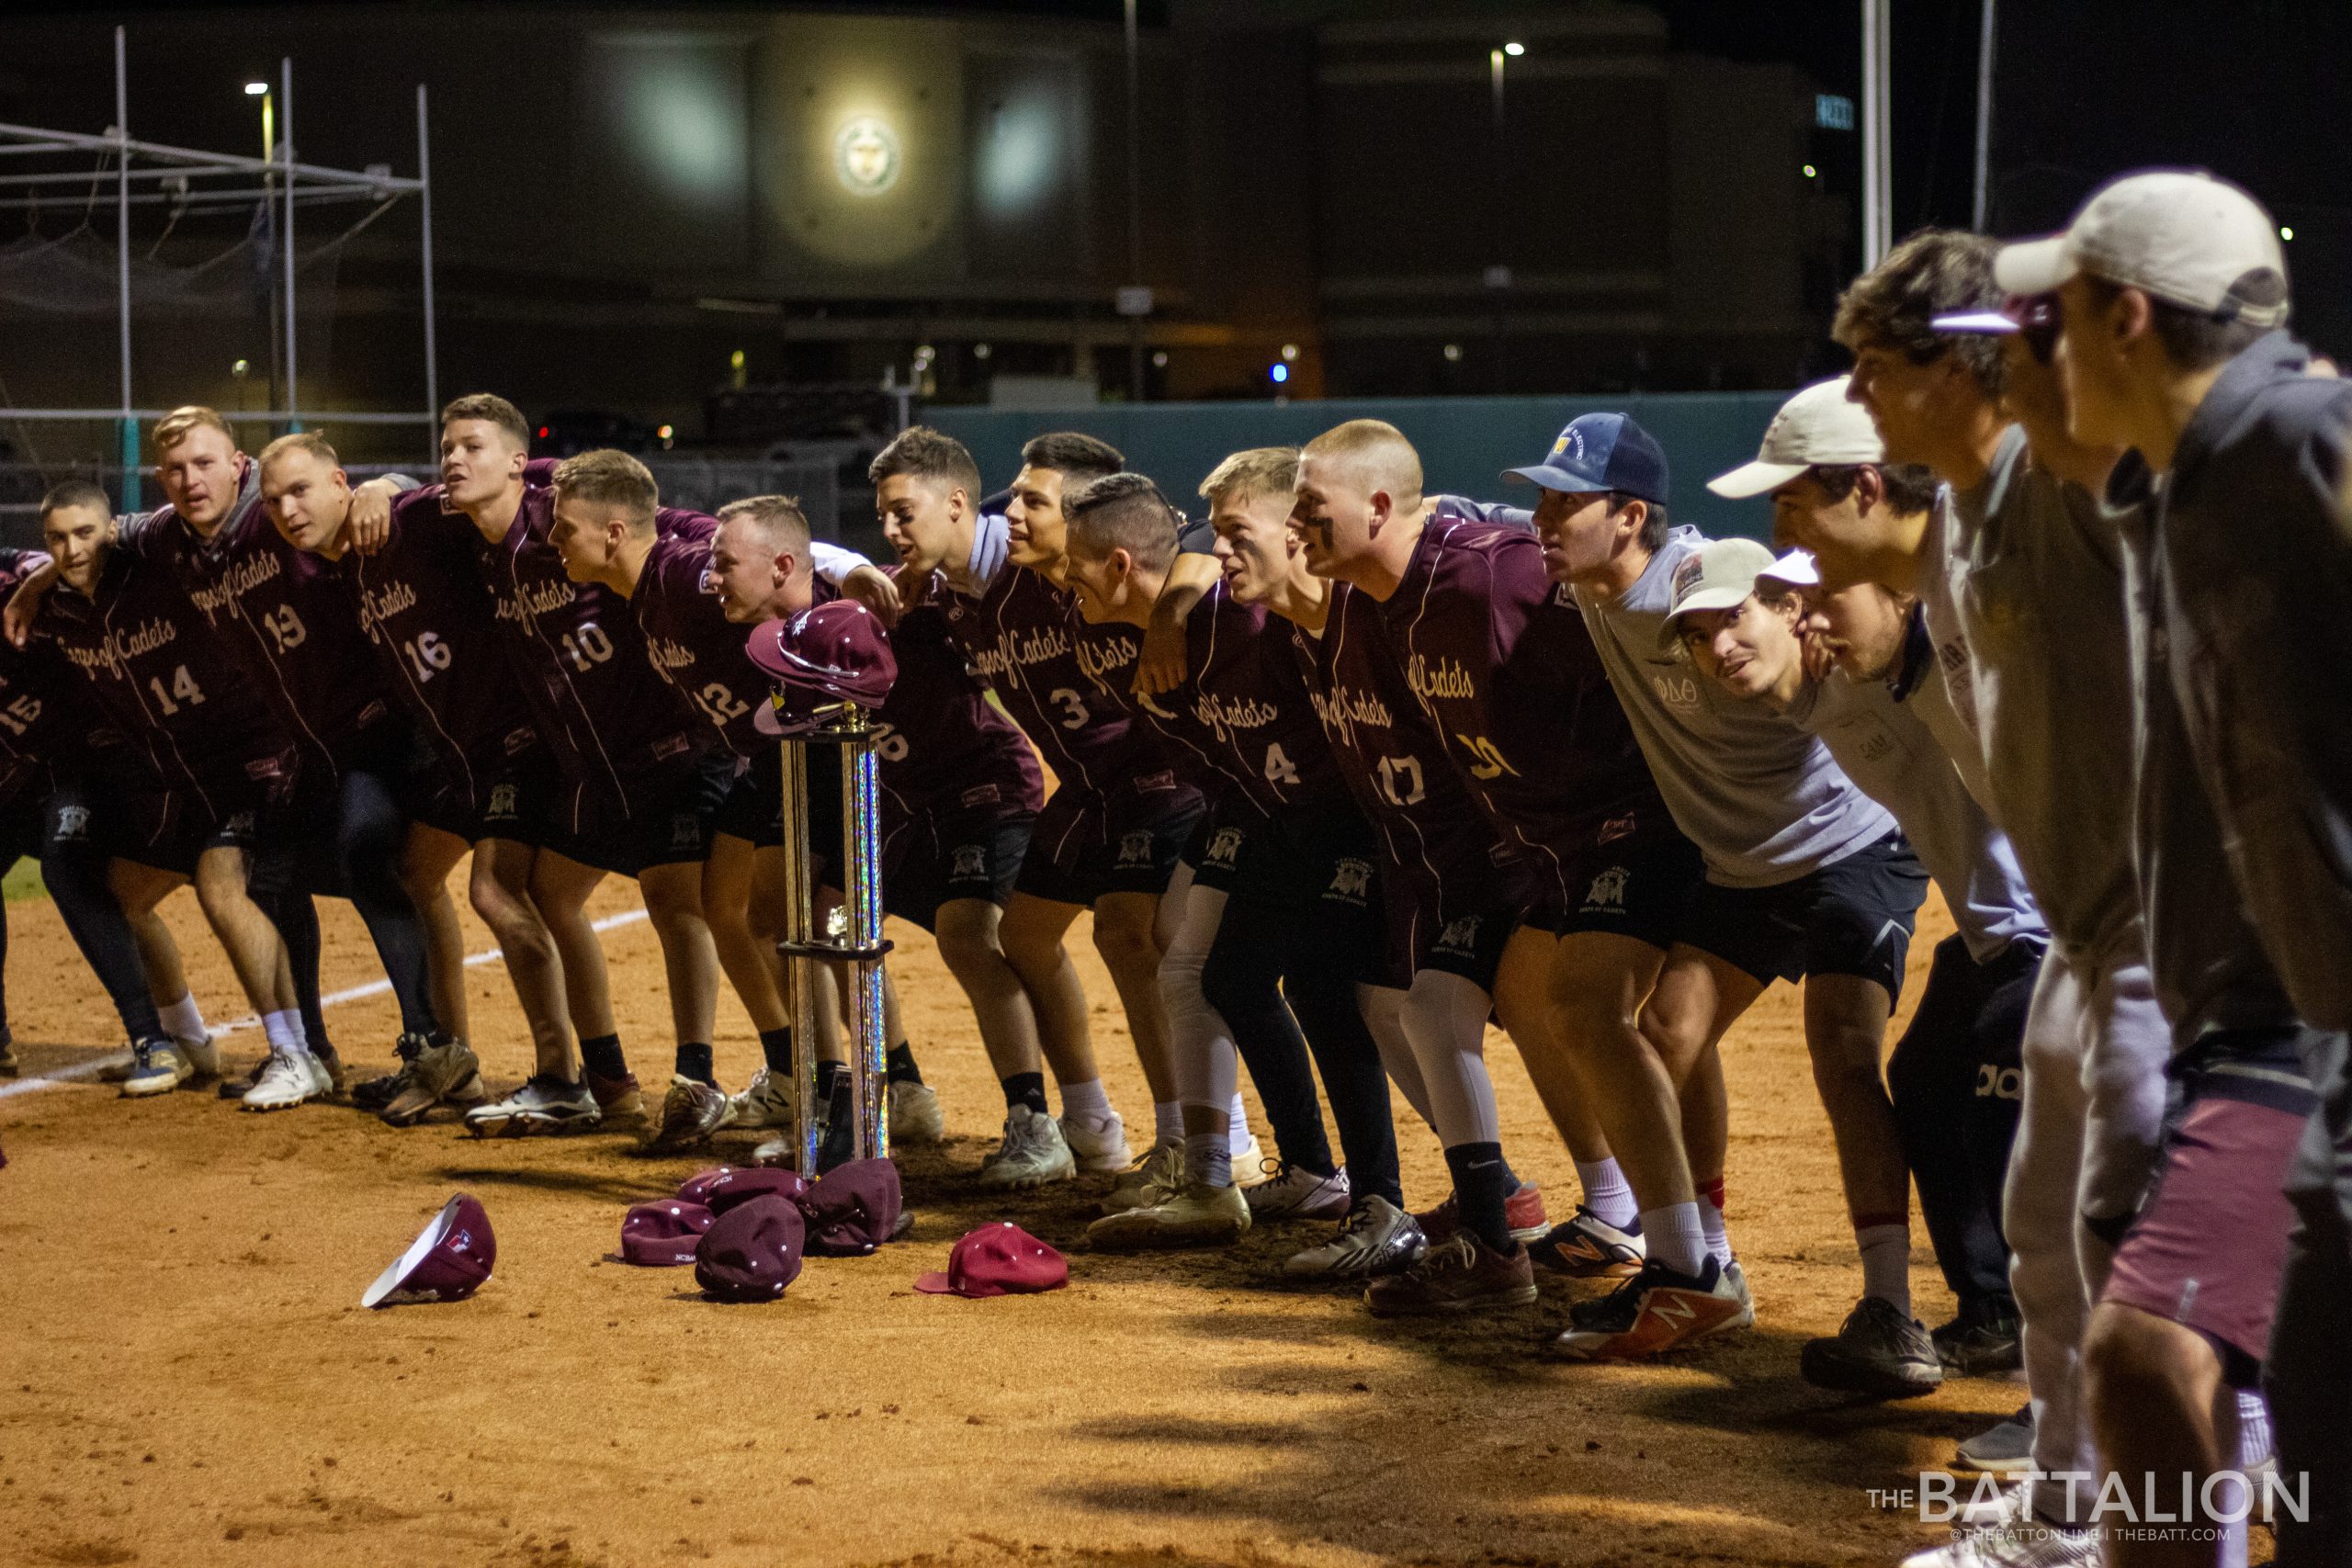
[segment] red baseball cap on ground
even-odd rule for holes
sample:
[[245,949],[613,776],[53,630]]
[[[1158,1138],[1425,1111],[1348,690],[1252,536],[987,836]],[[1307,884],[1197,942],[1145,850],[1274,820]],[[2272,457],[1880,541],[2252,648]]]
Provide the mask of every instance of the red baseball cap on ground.
[[700,1236],[710,1229],[716,1215],[706,1205],[674,1200],[637,1204],[628,1210],[622,1227],[620,1256],[625,1262],[642,1267],[670,1267],[694,1263]]
[[931,1293],[953,1293],[971,1298],[1050,1291],[1068,1283],[1069,1270],[1064,1255],[1008,1221],[970,1231],[953,1247],[947,1271],[922,1274],[914,1283],[917,1290]]
[[362,1305],[370,1308],[433,1302],[452,1302],[467,1299],[492,1276],[497,1247],[484,1209],[471,1195],[461,1192],[452,1197],[401,1257],[379,1275],[363,1295]]
[[762,1167],[721,1167],[700,1173],[679,1187],[676,1196],[680,1201],[705,1206],[716,1216],[753,1197],[774,1195],[797,1204],[809,1185],[805,1179],[786,1168]]
[[854,704],[871,709],[882,705],[897,678],[898,665],[883,624],[863,605],[852,600],[836,600],[752,628],[745,646],[752,662],[786,687],[814,695],[820,702]]
[[698,1245],[695,1258],[696,1280],[707,1295],[718,1301],[757,1303],[779,1299],[802,1269],[805,1225],[797,1208],[781,1196],[763,1195],[735,1206],[718,1217]]

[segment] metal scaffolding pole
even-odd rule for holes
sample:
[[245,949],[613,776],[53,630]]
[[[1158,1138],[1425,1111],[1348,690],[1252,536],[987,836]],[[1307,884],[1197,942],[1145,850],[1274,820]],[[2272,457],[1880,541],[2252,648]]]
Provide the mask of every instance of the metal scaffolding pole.
[[300,408],[297,379],[295,253],[295,174],[293,159],[291,57],[282,57],[280,141],[285,179],[285,200],[283,266],[285,301],[284,315],[286,382],[285,403],[289,412],[288,429],[290,433],[302,429],[298,412]]
[[419,173],[418,188],[422,218],[422,294],[424,336],[424,375],[427,411],[437,412],[437,361],[434,284],[433,238],[429,161],[427,87],[420,82],[416,90]]
[[122,503],[125,513],[140,510],[138,426],[132,412],[132,367],[130,262],[130,192],[126,34],[119,25],[115,31],[117,158],[119,172],[118,235],[119,331],[121,391],[119,449],[124,474]]
[[1995,68],[1996,28],[1996,0],[1983,0],[1980,31],[1972,217],[1972,228],[1980,233],[1985,230],[1990,217],[1989,160],[1995,107]]
[[1863,73],[1862,133],[1863,186],[1862,197],[1862,265],[1866,269],[1875,265],[1892,246],[1891,156],[1889,51],[1890,0],[1861,0]]

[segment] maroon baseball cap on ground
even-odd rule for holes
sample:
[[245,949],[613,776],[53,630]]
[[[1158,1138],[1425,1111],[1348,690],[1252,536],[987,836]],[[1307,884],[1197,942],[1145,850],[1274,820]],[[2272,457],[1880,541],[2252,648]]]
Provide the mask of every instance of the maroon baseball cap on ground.
[[694,1263],[700,1237],[710,1229],[716,1217],[712,1210],[702,1204],[673,1199],[635,1205],[628,1210],[622,1226],[620,1256],[627,1263],[645,1267],[670,1267]]
[[762,1167],[720,1167],[699,1174],[680,1186],[675,1196],[682,1201],[707,1206],[715,1216],[753,1197],[772,1195],[797,1203],[809,1186],[805,1179],[786,1168]]
[[1061,1253],[1010,1222],[1001,1222],[968,1232],[952,1249],[947,1271],[922,1274],[915,1282],[916,1290],[931,1293],[952,1293],[974,1298],[1055,1290],[1068,1284],[1068,1263]]
[[800,1211],[781,1196],[764,1195],[740,1203],[717,1218],[699,1242],[695,1258],[696,1281],[715,1300],[737,1303],[756,1303],[778,1300],[801,1270],[806,1235]]
[[823,1175],[799,1201],[808,1224],[807,1250],[818,1256],[867,1256],[895,1236],[903,1201],[899,1173],[894,1163],[885,1157],[849,1161]]
[[467,1299],[491,1278],[496,1257],[496,1244],[484,1209],[471,1195],[461,1192],[452,1197],[400,1258],[379,1276],[363,1295],[362,1305],[369,1308]]

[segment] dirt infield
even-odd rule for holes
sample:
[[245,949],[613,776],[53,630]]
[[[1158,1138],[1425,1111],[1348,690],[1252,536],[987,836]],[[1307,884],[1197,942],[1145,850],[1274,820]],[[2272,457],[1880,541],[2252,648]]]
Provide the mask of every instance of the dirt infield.
[[[1780,987],[1730,1038],[1732,1226],[1758,1301],[1758,1329],[1657,1368],[1567,1367],[1536,1354],[1564,1320],[1568,1289],[1548,1279],[1539,1306],[1498,1320],[1437,1326],[1375,1324],[1340,1292],[1281,1288],[1272,1270],[1300,1233],[1261,1230],[1230,1254],[1182,1258],[1072,1256],[1072,1287],[1055,1295],[973,1302],[912,1292],[958,1234],[989,1217],[1013,1217],[1056,1244],[1075,1244],[1103,1179],[996,1205],[967,1190],[1001,1110],[960,997],[919,931],[893,927],[918,1056],[946,1103],[952,1141],[905,1158],[913,1238],[869,1260],[814,1260],[781,1304],[729,1308],[699,1301],[689,1273],[610,1263],[624,1204],[662,1191],[710,1159],[640,1160],[619,1134],[477,1143],[447,1123],[398,1133],[344,1107],[255,1117],[195,1092],[133,1103],[84,1083],[0,1100],[0,1562],[60,1564],[1103,1564],[1889,1562],[1939,1531],[1871,1502],[2023,1397],[2015,1384],[1969,1381],[1905,1406],[1850,1404],[1796,1380],[1800,1340],[1835,1328],[1859,1283],[1825,1122],[1813,1093],[1792,992]],[[14,1024],[29,1075],[91,1059],[114,1027],[45,901],[10,908]],[[471,1303],[366,1312],[359,1292],[455,1189],[486,1203],[501,1245],[496,1278]],[[626,1044],[648,1083],[667,1074],[666,1008],[651,932],[640,922],[607,933]],[[1497,1047],[1506,1139],[1521,1169],[1569,1203],[1574,1174],[1508,1046]],[[472,969],[473,1033],[493,1076],[520,1076],[521,1025],[494,964]],[[1116,1101],[1148,1135],[1149,1108],[1100,965],[1080,950]],[[381,995],[334,1009],[334,1038],[356,1065],[381,1071],[396,1018]],[[184,893],[170,906],[209,1014],[233,1017],[233,986]],[[347,906],[325,906],[329,991],[379,974]],[[730,998],[722,1003],[718,1066],[733,1087],[756,1065],[754,1037]],[[1408,1199],[1440,1196],[1443,1161],[1418,1124],[1404,1137]],[[1915,1223],[1920,1314],[1950,1314]],[[1931,904],[1913,952],[1911,1001],[1946,918]],[[258,1053],[252,1031],[225,1042],[234,1059]],[[621,911],[635,895],[612,885],[599,908]]]

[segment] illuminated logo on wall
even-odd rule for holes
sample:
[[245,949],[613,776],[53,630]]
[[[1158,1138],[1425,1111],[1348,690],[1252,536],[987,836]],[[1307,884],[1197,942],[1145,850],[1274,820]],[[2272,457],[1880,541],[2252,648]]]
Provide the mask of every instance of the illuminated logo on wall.
[[873,116],[862,116],[844,122],[834,138],[834,164],[840,183],[852,193],[863,196],[877,195],[890,189],[899,176],[901,160],[899,141],[887,124]]

